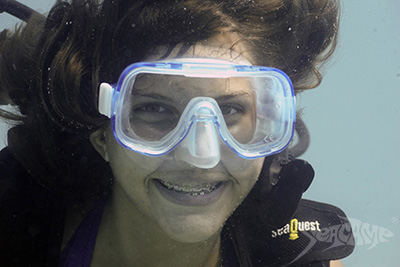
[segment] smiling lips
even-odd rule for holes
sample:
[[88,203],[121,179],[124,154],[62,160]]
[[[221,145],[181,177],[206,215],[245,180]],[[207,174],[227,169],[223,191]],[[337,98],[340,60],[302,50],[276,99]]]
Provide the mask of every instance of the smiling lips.
[[200,184],[193,185],[187,184],[184,185],[176,184],[166,181],[158,179],[158,182],[164,186],[169,190],[172,190],[178,193],[188,194],[192,196],[199,196],[207,194],[212,192],[218,188],[223,182],[204,183]]
[[184,206],[201,206],[210,205],[216,202],[222,195],[228,183],[227,181],[222,181],[212,182],[206,183],[194,184],[183,183],[179,184],[159,179],[153,179],[154,184],[163,197],[173,203]]

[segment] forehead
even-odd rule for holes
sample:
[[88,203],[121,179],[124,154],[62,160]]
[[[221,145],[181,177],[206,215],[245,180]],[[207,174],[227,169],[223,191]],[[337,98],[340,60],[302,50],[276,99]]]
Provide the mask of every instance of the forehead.
[[246,64],[250,65],[255,63],[253,57],[250,47],[243,39],[232,33],[225,34],[220,34],[208,39],[189,46],[181,43],[174,46],[172,49],[167,46],[161,46],[154,49],[145,57],[144,61],[156,61],[162,58],[163,60],[168,59],[188,57],[191,58],[209,58],[226,60],[238,64]]
[[[166,75],[155,75],[147,74],[136,77],[134,88],[135,90],[146,91],[146,93],[154,93],[171,94],[175,97],[184,97],[205,96],[216,97],[229,94],[251,94],[253,89],[251,83],[247,80],[243,78],[216,79],[210,78],[188,78],[180,76]],[[253,61],[252,55],[246,42],[233,33],[214,35],[216,36],[189,46],[182,44],[177,44],[172,48],[165,46],[156,47],[145,57],[144,61],[150,61],[165,60],[179,58],[205,58],[220,59],[239,64],[251,65]]]
[[249,79],[242,77],[220,78],[200,78],[186,77],[174,75],[142,74],[137,77],[133,88],[135,93],[142,94],[159,94],[171,97],[177,99],[192,98],[198,96],[204,96],[216,98],[228,95],[246,95],[251,96],[254,92],[253,85]]

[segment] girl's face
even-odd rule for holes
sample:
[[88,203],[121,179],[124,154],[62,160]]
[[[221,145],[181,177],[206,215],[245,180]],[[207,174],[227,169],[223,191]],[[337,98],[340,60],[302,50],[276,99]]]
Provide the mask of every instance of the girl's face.
[[[100,146],[93,142],[96,148],[110,164],[115,178],[115,182],[124,192],[132,206],[138,209],[151,225],[155,225],[170,237],[178,241],[191,243],[205,240],[220,233],[223,225],[226,220],[244,199],[253,187],[260,173],[264,159],[246,160],[239,157],[227,148],[223,151],[224,155],[216,166],[210,169],[197,168],[178,156],[179,146],[167,155],[159,157],[148,157],[123,148],[114,138],[112,132],[109,128],[105,133],[106,139],[105,144]],[[182,57],[211,57],[241,63],[252,61],[244,46],[236,45],[234,50],[231,46],[233,39],[220,36],[194,46],[185,53]],[[179,110],[193,97],[200,95],[223,99],[238,95],[243,97],[247,103],[251,103],[253,97],[250,89],[242,86],[238,93],[234,87],[227,91],[226,87],[218,84],[203,83],[200,78],[195,86],[185,86],[177,91],[173,98],[178,99],[182,106],[178,105],[172,108]],[[148,95],[157,99],[172,97],[163,95],[167,86],[172,86],[179,81],[152,80],[147,77],[143,77],[137,89],[146,88],[151,84],[151,91]],[[142,108],[144,118],[161,118],[166,115],[164,105],[153,104],[153,106]],[[248,113],[240,116],[239,121],[247,129],[251,129],[254,118]],[[161,48],[147,57],[146,61],[157,60],[164,54],[165,50]],[[179,50],[179,46],[167,57],[174,58]],[[246,138],[246,132],[238,133],[238,137]]]

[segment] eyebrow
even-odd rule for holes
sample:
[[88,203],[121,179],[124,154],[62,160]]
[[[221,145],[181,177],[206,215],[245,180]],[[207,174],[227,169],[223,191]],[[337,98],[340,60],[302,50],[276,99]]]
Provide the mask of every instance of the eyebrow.
[[[133,96],[141,97],[145,97],[162,100],[167,101],[175,102],[176,100],[165,95],[156,93],[134,93]],[[231,94],[214,97],[210,97],[218,101],[225,101],[229,100],[233,98],[242,97],[250,97],[250,94],[247,92],[237,92]],[[198,97],[202,97],[201,95]],[[206,96],[205,96],[203,97],[208,97]]]
[[245,96],[243,97],[250,97],[250,94],[247,92],[239,92],[235,93],[227,95],[223,95],[216,98],[214,99],[216,100],[223,101],[228,100],[234,98],[241,97]]
[[154,99],[165,100],[173,102],[174,100],[171,98],[167,96],[161,94],[155,93],[135,93],[133,90],[132,95],[132,96],[152,98]]

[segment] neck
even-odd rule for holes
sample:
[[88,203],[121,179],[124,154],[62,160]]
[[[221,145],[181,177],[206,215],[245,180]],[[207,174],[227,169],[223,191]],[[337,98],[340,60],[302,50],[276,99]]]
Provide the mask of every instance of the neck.
[[192,266],[196,266],[213,267],[220,266],[220,233],[218,232],[212,237],[204,241],[196,243],[183,243],[175,240],[166,235],[158,225],[139,210],[116,182],[113,189],[113,194],[105,208],[97,237],[92,260],[92,266]]

